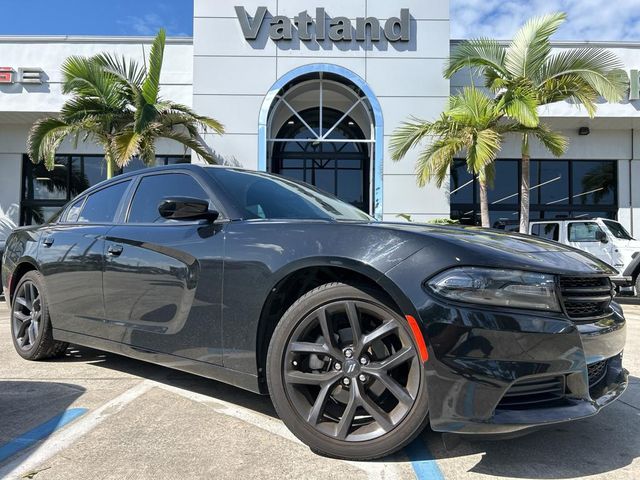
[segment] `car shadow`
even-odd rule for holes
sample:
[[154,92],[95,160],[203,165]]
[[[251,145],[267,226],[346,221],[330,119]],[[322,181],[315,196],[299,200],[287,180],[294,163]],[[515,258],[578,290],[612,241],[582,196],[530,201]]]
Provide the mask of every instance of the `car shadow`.
[[[640,454],[640,378],[629,376],[630,382],[627,391],[620,399],[604,409],[596,416],[543,429],[519,438],[504,440],[470,440],[452,436],[454,446],[447,448],[441,434],[426,429],[421,438],[429,447],[428,452],[437,460],[459,459],[463,462],[471,462],[466,471],[497,477],[524,478],[576,478],[608,473],[628,467]],[[477,461],[463,458],[476,455],[481,455]]]
[[[640,454],[640,378],[630,377],[630,388],[621,399],[591,418],[547,428],[516,439],[491,441],[461,439],[453,446],[445,447],[442,435],[427,428],[416,441],[422,442],[429,447],[424,449],[424,458],[411,456],[411,461],[432,460],[445,460],[481,455],[475,464],[470,465],[468,471],[498,477],[529,478],[572,478],[606,473],[629,466]],[[234,404],[274,418],[278,417],[268,396],[259,395],[224,383],[150,363],[85,347],[70,346],[64,356],[51,362],[82,362],[151,380],[170,386],[176,387]],[[384,462],[407,462],[407,457],[397,454],[380,460]],[[625,398],[635,399],[627,402]]]
[[54,362],[80,362],[93,365],[155,381],[170,386],[184,389],[196,393],[208,396],[213,400],[217,399],[235,404],[274,418],[278,418],[268,396],[256,394],[231,385],[188,373],[116,354],[79,346],[71,345],[63,356],[49,361]]
[[[28,445],[30,440],[35,438],[39,441],[45,439],[47,435],[41,435],[32,431],[62,414],[80,397],[86,392],[85,388],[76,384],[42,381],[11,381],[1,380],[0,385],[0,448],[15,447],[16,453],[0,461],[1,465],[11,462],[23,447]],[[24,436],[27,432],[31,432],[28,436]]]

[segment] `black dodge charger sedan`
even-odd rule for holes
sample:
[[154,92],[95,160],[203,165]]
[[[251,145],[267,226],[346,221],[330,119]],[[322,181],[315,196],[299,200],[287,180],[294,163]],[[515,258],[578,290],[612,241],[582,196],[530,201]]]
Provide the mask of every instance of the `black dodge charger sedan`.
[[26,359],[39,360],[61,354],[71,342],[187,371],[270,396],[280,417],[293,433],[317,452],[340,458],[371,459],[389,454],[409,443],[428,422],[436,432],[516,435],[538,427],[591,416],[622,394],[629,376],[621,362],[625,339],[625,318],[613,299],[612,268],[583,252],[530,237],[481,229],[378,222],[350,205],[309,186],[272,175],[230,168],[186,165],[150,169],[114,178],[84,192],[44,226],[17,229],[7,240],[2,269],[3,288],[11,309],[12,336],[17,352]]

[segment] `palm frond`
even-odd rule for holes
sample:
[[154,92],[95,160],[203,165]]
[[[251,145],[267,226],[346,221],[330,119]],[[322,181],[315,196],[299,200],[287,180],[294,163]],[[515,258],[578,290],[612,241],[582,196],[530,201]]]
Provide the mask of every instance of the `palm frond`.
[[43,162],[48,170],[54,169],[56,151],[65,138],[76,133],[80,128],[76,125],[70,124],[61,119],[54,117],[47,117],[36,121],[30,130],[27,142],[27,150],[30,158],[33,163],[38,163]]
[[485,168],[493,163],[497,157],[501,149],[502,143],[502,136],[496,130],[490,129],[486,129],[477,132],[475,141],[470,144],[467,149],[467,166],[469,171],[474,172],[483,172]]
[[609,102],[620,102],[629,86],[629,79],[624,69],[624,65],[614,53],[605,49],[585,48],[564,51],[550,57],[542,68],[540,81],[541,85],[551,80],[558,79],[565,77],[578,78],[584,81]]
[[479,67],[486,69],[490,69],[497,75],[501,76],[507,73],[504,67],[505,51],[505,47],[497,41],[486,38],[479,38],[481,39],[466,40],[457,45],[452,52],[444,70],[444,76],[449,79],[456,73],[464,68]]
[[150,123],[154,122],[158,118],[158,113],[153,104],[143,102],[142,105],[138,105],[138,107],[135,113],[135,124],[134,128],[137,133],[141,134],[146,130]]
[[408,121],[403,122],[393,133],[390,143],[390,150],[392,161],[399,161],[403,159],[411,149],[415,147],[432,132],[433,126],[433,122],[429,122],[413,117]]
[[537,110],[539,105],[537,100],[536,93],[529,88],[525,87],[516,87],[505,91],[501,98],[501,105],[507,116],[517,121],[526,127],[533,128],[539,124],[539,116]]
[[120,57],[110,53],[101,53],[91,57],[93,60],[104,67],[108,71],[120,77],[133,85],[142,85],[143,82],[147,73],[145,67],[139,64],[133,59],[127,60],[125,56]]
[[477,88],[467,87],[450,99],[449,108],[446,113],[453,121],[462,126],[471,126],[474,128],[486,128],[497,120],[500,115],[496,108],[496,105],[494,101]]
[[152,45],[149,57],[149,65],[147,75],[142,85],[142,94],[147,103],[152,104],[157,103],[160,89],[160,77],[162,68],[166,38],[166,33],[164,29],[161,29],[156,36]]
[[64,94],[70,94],[80,96],[91,97],[100,99],[104,104],[116,108],[123,108],[123,86],[116,76],[112,75],[105,71],[101,65],[90,58],[75,56],[71,56],[65,60],[62,66],[63,83],[62,88]]
[[210,117],[199,115],[192,109],[184,105],[172,102],[162,102],[162,105],[156,105],[156,107],[160,113],[177,113],[184,114],[185,118],[191,117],[194,122],[204,131],[211,129],[214,133],[221,134],[225,133],[225,128],[222,123]]
[[215,164],[215,158],[210,151],[207,145],[198,139],[190,136],[184,133],[171,130],[166,130],[159,132],[158,136],[172,140],[173,140],[192,150],[210,164]]
[[551,51],[550,37],[554,34],[566,19],[566,13],[552,13],[545,15],[531,18],[518,30],[506,51],[504,62],[504,66],[511,76],[525,78],[535,73],[544,63]]
[[532,133],[543,145],[548,150],[556,157],[560,157],[565,154],[569,144],[567,137],[560,133],[553,131],[545,124],[540,124]]
[[114,136],[112,147],[115,163],[120,167],[124,167],[130,162],[133,157],[139,154],[140,149],[140,145],[143,139],[142,135],[132,129],[128,129]]

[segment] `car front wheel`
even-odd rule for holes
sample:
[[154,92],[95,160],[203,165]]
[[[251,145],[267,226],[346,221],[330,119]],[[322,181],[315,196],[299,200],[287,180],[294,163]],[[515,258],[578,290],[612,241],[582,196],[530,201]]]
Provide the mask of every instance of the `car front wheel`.
[[334,457],[356,460],[368,460],[388,455],[402,448],[420,433],[426,421],[428,409],[424,370],[416,342],[406,321],[382,294],[376,291],[333,282],[319,287],[300,298],[285,314],[276,328],[270,345],[267,362],[267,375],[271,397],[281,419],[296,436],[318,453]]

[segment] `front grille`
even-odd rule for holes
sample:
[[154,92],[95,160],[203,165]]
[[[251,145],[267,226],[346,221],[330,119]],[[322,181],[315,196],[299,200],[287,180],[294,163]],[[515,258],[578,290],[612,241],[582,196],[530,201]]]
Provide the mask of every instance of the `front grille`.
[[512,385],[503,397],[497,407],[499,409],[510,409],[542,408],[548,405],[554,404],[563,399],[565,395],[565,376],[548,377],[527,379],[518,381]]
[[591,388],[598,384],[604,377],[607,371],[608,361],[604,360],[599,362],[587,365],[588,371],[589,387]]
[[610,312],[610,304],[613,298],[612,284],[608,277],[560,277],[560,287],[563,304],[566,312],[569,317],[578,321],[600,317]]

